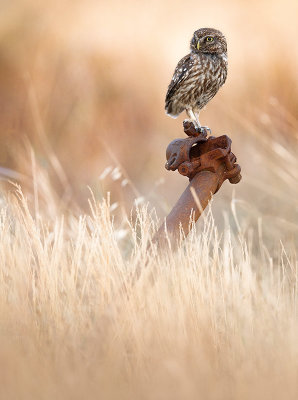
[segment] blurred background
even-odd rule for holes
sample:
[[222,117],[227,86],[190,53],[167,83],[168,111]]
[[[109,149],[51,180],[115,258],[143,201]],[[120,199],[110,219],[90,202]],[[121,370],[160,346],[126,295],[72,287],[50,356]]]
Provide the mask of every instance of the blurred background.
[[243,181],[235,187],[226,183],[213,202],[213,210],[219,224],[224,223],[224,213],[236,204],[242,228],[261,218],[270,236],[277,232],[286,239],[297,236],[298,217],[297,161],[298,95],[297,73],[298,65],[298,50],[296,40],[298,36],[298,0],[214,0],[210,2],[197,1],[156,0],[148,1],[53,0],[49,2],[34,0],[2,0],[0,18],[0,167],[4,183],[8,179],[22,183],[31,197],[33,187],[40,192],[40,200],[46,208],[57,201],[69,208],[88,209],[89,186],[93,190],[97,199],[111,191],[111,202],[121,209],[130,210],[136,197],[138,202],[147,201],[156,208],[159,217],[164,217],[187,184],[185,178],[164,169],[166,145],[173,139],[184,136],[182,125],[185,114],[174,120],[164,113],[164,97],[176,64],[189,50],[189,44],[193,31],[201,27],[214,27],[225,33],[228,42],[229,70],[227,82],[201,115],[201,122],[211,127],[213,135],[227,134],[233,139],[233,149],[242,168]]

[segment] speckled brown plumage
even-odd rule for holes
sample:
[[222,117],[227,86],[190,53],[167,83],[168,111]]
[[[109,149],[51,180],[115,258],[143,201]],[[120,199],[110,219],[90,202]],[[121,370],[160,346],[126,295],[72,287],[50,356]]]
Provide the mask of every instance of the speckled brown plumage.
[[200,126],[197,115],[202,108],[213,98],[219,89],[225,82],[227,74],[227,45],[225,37],[220,31],[210,28],[202,28],[194,32],[191,40],[190,47],[191,52],[179,61],[170,84],[166,96],[165,105],[166,113],[173,117],[176,117],[185,110],[191,119],[195,121],[197,126]]

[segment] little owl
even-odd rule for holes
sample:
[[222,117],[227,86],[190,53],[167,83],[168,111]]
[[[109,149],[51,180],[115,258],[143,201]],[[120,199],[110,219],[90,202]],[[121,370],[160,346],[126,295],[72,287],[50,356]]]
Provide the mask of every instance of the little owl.
[[220,31],[210,28],[202,28],[194,32],[190,45],[190,53],[180,60],[174,72],[174,74],[166,95],[165,104],[166,113],[175,118],[182,112],[186,110],[188,116],[194,123],[197,128],[201,128],[198,117],[201,109],[213,98],[220,88],[225,82],[227,75],[227,45],[225,37]]

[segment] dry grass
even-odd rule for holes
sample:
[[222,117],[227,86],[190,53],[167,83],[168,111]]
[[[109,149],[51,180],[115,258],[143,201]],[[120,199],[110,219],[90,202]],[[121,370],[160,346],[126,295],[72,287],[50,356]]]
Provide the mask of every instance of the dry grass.
[[[298,33],[296,0],[228,1],[217,0],[203,4],[197,1],[84,1],[54,0],[47,3],[36,0],[7,1],[0,14],[0,176],[2,180],[0,197],[0,399],[227,399],[298,399],[298,351],[297,276],[298,270],[298,158],[298,106],[297,77],[298,53],[292,42]],[[163,112],[164,93],[177,59],[186,53],[188,41],[194,29],[207,25],[217,27],[226,33],[229,45],[229,74],[227,83],[202,116],[202,121],[212,127],[214,134],[228,133],[243,170],[243,181],[234,187],[225,183],[189,238],[174,252],[167,248],[160,252],[149,241],[187,182],[180,176],[164,171],[164,151],[169,141],[181,135],[181,120],[170,120]]]
[[0,359],[2,370],[0,394],[3,399],[80,399],[84,398],[139,399],[264,399],[297,398],[298,348],[297,280],[298,264],[294,243],[279,243],[273,253],[267,248],[259,220],[259,232],[251,229],[247,234],[239,224],[239,233],[234,233],[228,220],[224,231],[220,235],[210,211],[206,214],[200,234],[194,232],[176,252],[166,249],[158,253],[153,244],[149,251],[147,246],[157,226],[155,217],[146,206],[135,209],[133,221],[128,219],[120,225],[114,221],[108,201],[99,202],[91,198],[89,215],[58,217],[32,216],[27,201],[18,187],[14,193],[2,199],[0,226],[1,283],[0,287],[1,309]]

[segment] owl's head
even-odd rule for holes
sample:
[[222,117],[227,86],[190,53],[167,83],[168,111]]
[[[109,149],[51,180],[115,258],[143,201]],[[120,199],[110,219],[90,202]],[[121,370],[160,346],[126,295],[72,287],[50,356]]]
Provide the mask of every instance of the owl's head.
[[202,28],[196,31],[195,31],[191,40],[190,47],[191,51],[198,53],[199,52],[210,54],[221,54],[227,52],[227,43],[225,38],[223,34],[219,31],[215,29],[211,28]]

